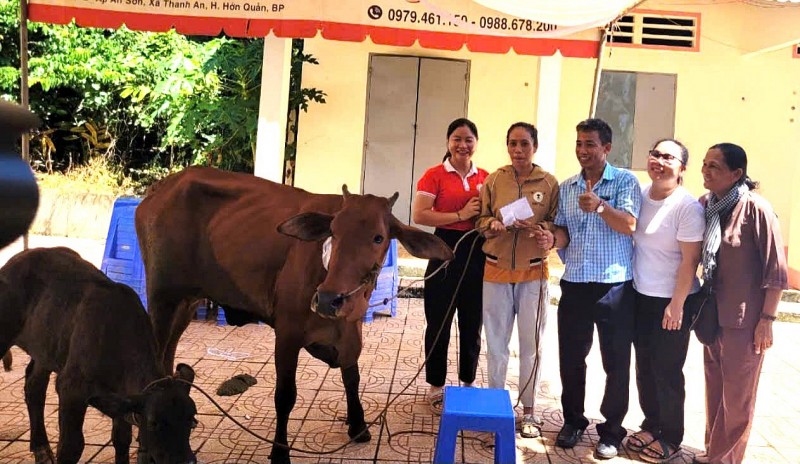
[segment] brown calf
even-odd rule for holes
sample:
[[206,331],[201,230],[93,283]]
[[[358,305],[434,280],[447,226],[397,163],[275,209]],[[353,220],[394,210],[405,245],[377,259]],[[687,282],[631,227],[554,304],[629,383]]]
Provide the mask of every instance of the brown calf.
[[[65,248],[27,250],[15,256],[0,269],[0,353],[15,344],[31,355],[25,378],[25,397],[31,425],[30,446],[37,463],[52,463],[54,459],[44,425],[44,406],[51,373],[57,371],[56,389],[59,399],[59,439],[55,460],[59,463],[78,463],[84,448],[83,425],[87,406],[92,405],[113,419],[112,439],[117,463],[128,463],[133,424],[139,426],[139,463],[195,463],[189,443],[190,432],[195,424],[195,405],[189,396],[189,384],[165,376],[163,365],[157,358],[152,326],[136,293],[127,286],[115,283],[72,250]],[[175,376],[191,383],[195,374],[189,366],[180,364]]]

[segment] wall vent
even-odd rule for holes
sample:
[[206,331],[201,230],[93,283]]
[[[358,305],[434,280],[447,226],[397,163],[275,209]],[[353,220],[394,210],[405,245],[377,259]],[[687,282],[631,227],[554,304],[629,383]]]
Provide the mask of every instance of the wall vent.
[[611,30],[607,37],[607,42],[613,45],[650,48],[697,51],[699,47],[700,15],[689,13],[643,10],[634,10],[631,14],[623,16],[611,26]]

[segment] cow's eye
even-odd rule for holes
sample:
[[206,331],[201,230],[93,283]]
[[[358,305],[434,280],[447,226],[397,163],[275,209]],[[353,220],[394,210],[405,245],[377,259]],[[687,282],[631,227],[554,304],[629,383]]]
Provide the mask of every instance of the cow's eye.
[[148,421],[147,426],[148,430],[151,431],[159,431],[161,428],[161,424],[155,421]]
[[374,243],[379,244],[383,243],[384,239],[384,237],[380,235],[376,235],[373,239]]

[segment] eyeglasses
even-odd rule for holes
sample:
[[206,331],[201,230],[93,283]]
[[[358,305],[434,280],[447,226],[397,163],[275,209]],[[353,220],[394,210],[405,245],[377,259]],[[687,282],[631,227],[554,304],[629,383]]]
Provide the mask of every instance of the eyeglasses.
[[649,150],[649,156],[656,159],[661,159],[669,163],[670,163],[677,159],[683,164],[683,160],[676,157],[670,154],[666,153],[662,153],[656,150]]

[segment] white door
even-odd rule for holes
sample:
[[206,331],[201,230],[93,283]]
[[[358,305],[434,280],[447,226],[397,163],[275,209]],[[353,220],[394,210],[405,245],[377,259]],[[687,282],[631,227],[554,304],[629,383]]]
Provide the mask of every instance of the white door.
[[446,132],[451,120],[466,116],[469,66],[467,61],[461,61],[400,56],[372,55],[370,62],[365,139],[363,193],[388,196],[397,191],[400,195],[393,209],[394,215],[404,223],[410,223],[410,212],[417,181],[428,168],[440,163],[446,151]]

